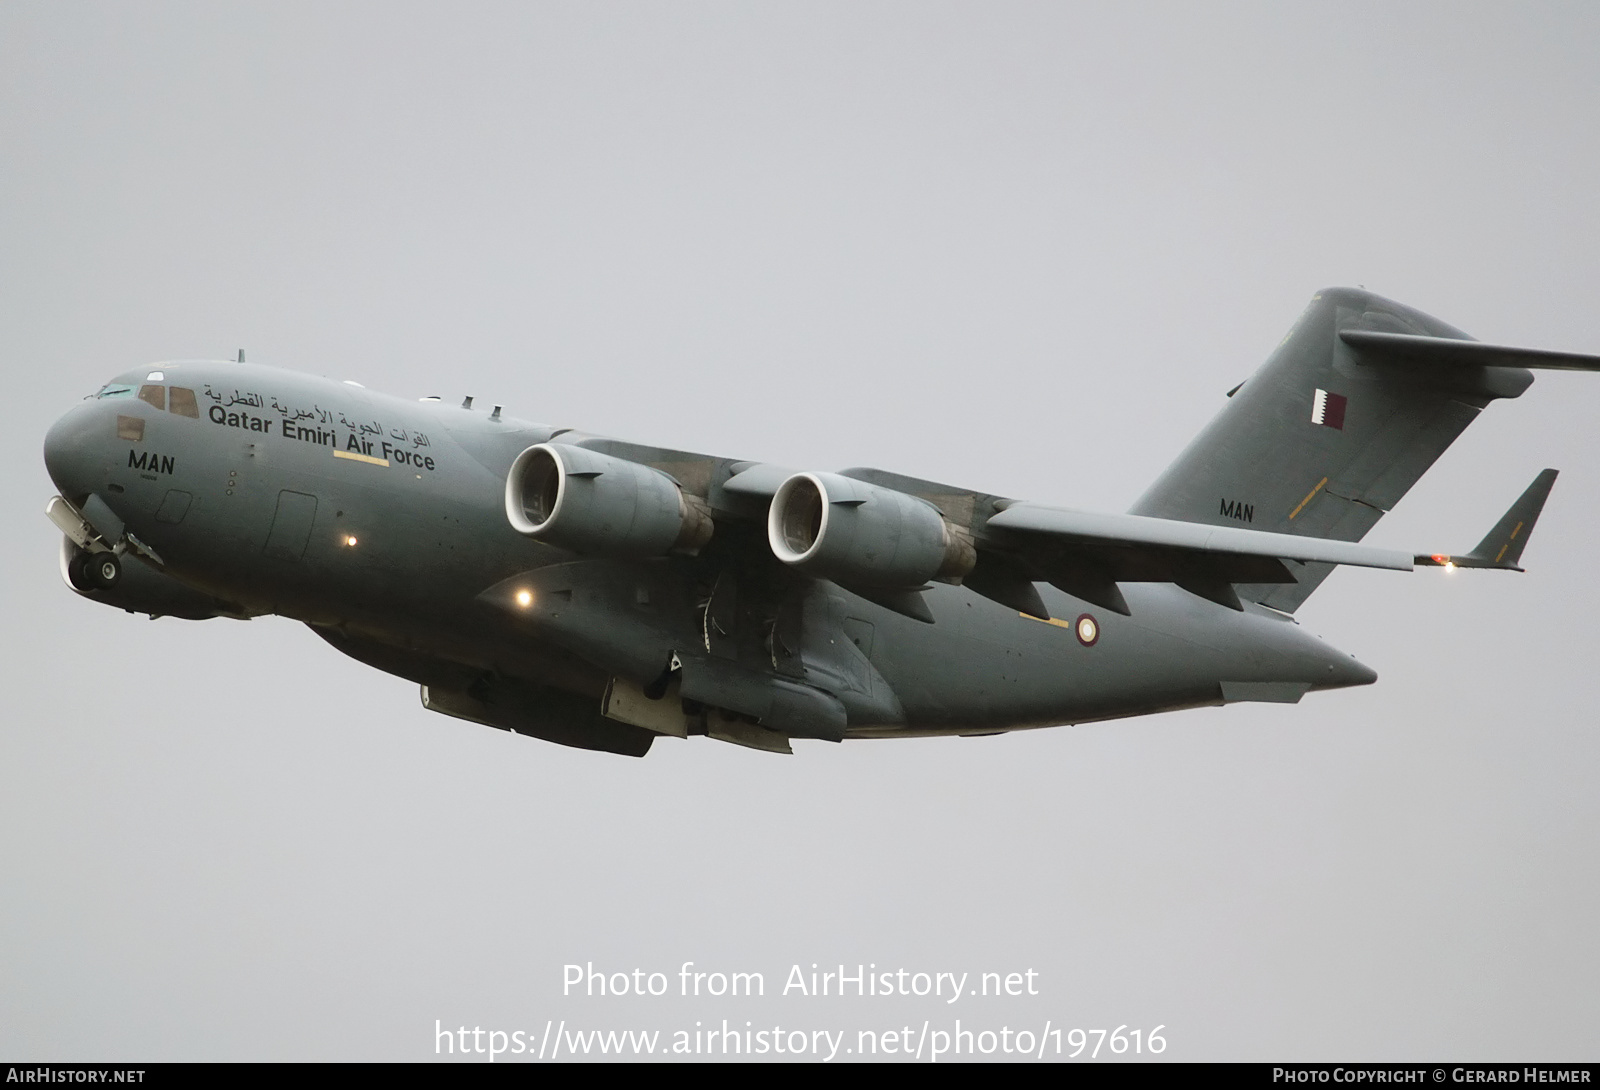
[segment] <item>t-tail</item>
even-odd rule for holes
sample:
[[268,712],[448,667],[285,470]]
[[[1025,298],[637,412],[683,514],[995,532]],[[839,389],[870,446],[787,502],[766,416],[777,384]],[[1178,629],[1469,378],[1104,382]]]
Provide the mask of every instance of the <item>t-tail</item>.
[[[1267,361],[1230,395],[1229,403],[1132,507],[1133,514],[1357,542],[1391,509],[1492,400],[1519,397],[1534,380],[1530,369],[1600,370],[1600,357],[1482,344],[1442,321],[1362,290],[1339,288],[1320,292]],[[1506,549],[1498,558],[1488,551],[1490,539],[1462,558],[1441,557],[1435,562],[1513,569],[1555,474],[1547,469],[1518,503],[1527,519],[1513,541],[1516,517],[1490,534],[1505,536]],[[1296,582],[1238,586],[1240,597],[1293,613],[1332,570],[1330,563],[1285,561]]]

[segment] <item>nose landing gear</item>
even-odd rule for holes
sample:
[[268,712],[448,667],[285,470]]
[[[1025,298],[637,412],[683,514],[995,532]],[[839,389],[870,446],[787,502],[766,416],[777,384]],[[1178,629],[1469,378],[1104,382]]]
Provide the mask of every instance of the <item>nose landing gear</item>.
[[121,581],[122,569],[120,560],[114,553],[102,553],[89,556],[85,567],[87,576],[96,589],[109,590],[113,588]]
[[109,591],[118,585],[122,577],[122,566],[118,556],[109,552],[90,553],[81,551],[67,563],[67,575],[73,587],[83,592]]

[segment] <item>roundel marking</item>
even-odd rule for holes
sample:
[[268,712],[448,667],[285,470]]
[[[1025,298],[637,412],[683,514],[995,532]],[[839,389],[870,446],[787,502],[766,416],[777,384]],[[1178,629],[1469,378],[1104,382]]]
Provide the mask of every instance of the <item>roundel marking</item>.
[[1078,616],[1074,625],[1074,630],[1079,641],[1083,646],[1088,647],[1094,646],[1098,640],[1100,632],[1098,621],[1091,615],[1086,613]]

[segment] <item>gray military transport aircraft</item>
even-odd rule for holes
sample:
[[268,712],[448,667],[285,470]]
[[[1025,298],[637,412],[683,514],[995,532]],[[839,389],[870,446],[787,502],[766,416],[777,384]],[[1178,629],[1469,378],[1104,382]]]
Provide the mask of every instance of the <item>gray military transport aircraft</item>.
[[1545,469],[1476,548],[1463,555],[1419,555],[1357,544],[1490,401],[1522,395],[1537,368],[1600,370],[1600,357],[1484,345],[1441,321],[1362,291],[1333,288],[1318,295],[1284,341],[1126,515],[1084,513],[865,468],[820,473],[652,447],[522,421],[433,398],[401,400],[354,385],[237,362],[172,362],[126,371],[55,423],[45,441],[45,465],[58,490],[46,512],[64,534],[60,569],[76,594],[128,611],[191,619],[277,614],[301,621],[345,655],[418,684],[427,710],[572,746],[641,757],[658,735],[699,736],[784,753],[792,740],[987,734],[1243,701],[1297,702],[1306,692],[1373,683],[1375,672],[1303,631],[1293,614],[1337,564],[1396,569],[1438,565],[1515,570],[1556,474]]

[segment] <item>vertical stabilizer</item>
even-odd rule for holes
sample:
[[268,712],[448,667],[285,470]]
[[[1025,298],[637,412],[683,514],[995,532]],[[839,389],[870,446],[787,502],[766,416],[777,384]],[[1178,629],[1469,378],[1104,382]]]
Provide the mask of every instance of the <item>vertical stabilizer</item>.
[[[1359,331],[1429,338],[1429,343],[1470,341],[1466,334],[1420,312],[1360,290],[1339,288],[1321,291],[1271,356],[1232,396],[1225,407],[1131,509],[1134,514],[1357,542],[1389,511],[1492,399],[1518,396],[1533,380],[1525,368],[1451,359],[1397,359],[1393,350],[1346,341],[1339,334]],[[1240,596],[1289,612],[1296,610],[1332,569],[1329,564],[1288,562],[1296,583],[1239,586]]]

